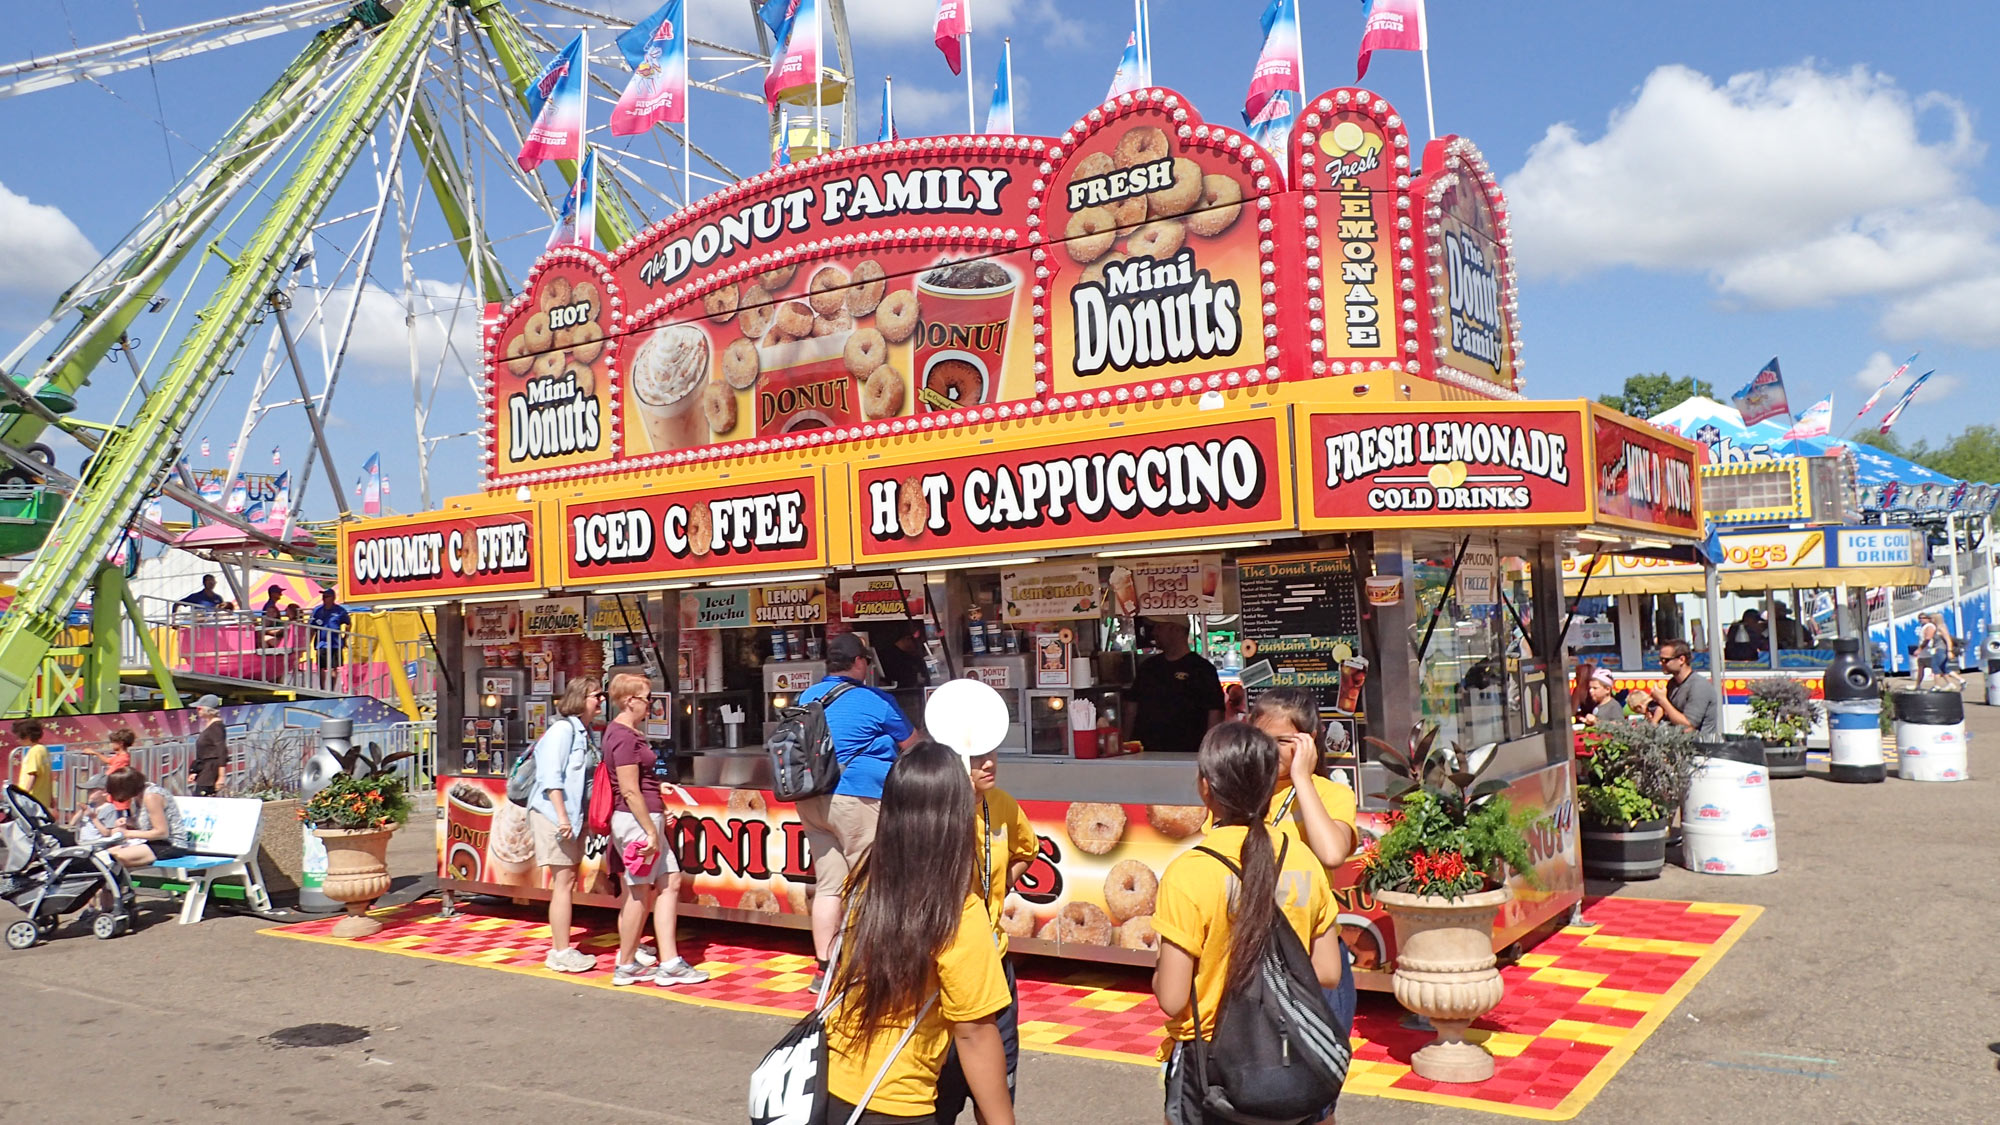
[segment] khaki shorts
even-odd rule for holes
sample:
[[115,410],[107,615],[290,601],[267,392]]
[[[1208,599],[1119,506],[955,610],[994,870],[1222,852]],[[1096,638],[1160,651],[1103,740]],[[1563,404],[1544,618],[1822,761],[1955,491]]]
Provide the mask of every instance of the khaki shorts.
[[[655,825],[661,829],[662,850],[651,870],[644,877],[634,877],[629,870],[621,872],[621,879],[628,886],[662,883],[667,876],[680,870],[672,836],[664,828],[664,814],[650,813]],[[610,827],[613,849],[622,855],[628,843],[635,841],[643,842],[649,837],[640,823],[628,810],[620,809],[613,813]]]
[[816,894],[839,897],[849,874],[875,839],[880,800],[843,795],[822,795],[801,800],[795,805],[814,859]]
[[557,824],[538,811],[530,809],[528,818],[533,840],[534,859],[537,865],[547,867],[574,867],[580,864],[582,857],[582,841],[574,832],[566,839],[559,837]]

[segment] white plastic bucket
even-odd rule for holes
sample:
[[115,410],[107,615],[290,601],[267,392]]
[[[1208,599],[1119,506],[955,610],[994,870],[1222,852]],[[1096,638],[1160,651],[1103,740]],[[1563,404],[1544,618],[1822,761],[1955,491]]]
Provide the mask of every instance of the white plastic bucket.
[[[1825,702],[1830,740],[1829,772],[1832,780],[1847,782],[1880,782],[1885,778],[1880,727],[1881,699],[1873,699]],[[1902,735],[1898,723],[1898,739]]]
[[1684,865],[1690,870],[1705,874],[1752,875],[1773,873],[1778,869],[1775,823],[1766,766],[1736,760],[1704,757],[1692,781],[1682,811]]
[[1945,725],[1902,723],[1898,739],[1899,777],[1905,781],[1950,782],[1970,780],[1964,723]]

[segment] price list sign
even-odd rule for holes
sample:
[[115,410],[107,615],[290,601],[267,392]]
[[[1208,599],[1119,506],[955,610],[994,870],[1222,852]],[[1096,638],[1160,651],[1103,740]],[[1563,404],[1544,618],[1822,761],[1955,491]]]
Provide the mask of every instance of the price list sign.
[[1351,554],[1245,560],[1238,567],[1246,687],[1301,686],[1327,689],[1328,698],[1340,684],[1343,662],[1359,654],[1358,580]]

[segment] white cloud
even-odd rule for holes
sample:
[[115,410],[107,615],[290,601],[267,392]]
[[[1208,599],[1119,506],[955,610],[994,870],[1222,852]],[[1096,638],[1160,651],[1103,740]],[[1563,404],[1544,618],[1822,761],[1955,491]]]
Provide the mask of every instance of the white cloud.
[[52,298],[71,285],[98,260],[100,255],[73,221],[58,206],[36,203],[0,184],[0,291],[23,293],[39,298]]
[[[483,304],[458,283],[421,279],[415,281],[414,324],[417,336],[417,354],[426,387],[449,337],[453,351],[445,356],[441,386],[446,392],[465,385],[464,370],[479,363],[478,327]],[[408,310],[402,295],[371,284],[363,288],[348,351],[348,368],[370,382],[407,382],[410,369]],[[350,285],[323,292],[328,343],[354,301],[355,291]],[[294,329],[300,333],[301,359],[309,365],[317,361],[318,330]],[[297,302],[302,309],[312,302],[302,298]],[[296,314],[295,323],[302,323],[303,314]]]
[[1792,308],[1859,298],[1887,299],[1881,329],[1895,338],[1937,336],[1989,346],[2000,342],[2000,212],[1968,192],[1967,175],[1986,154],[1963,103],[1940,93],[1911,96],[1888,77],[1860,68],[1835,73],[1809,65],[1737,75],[1720,84],[1681,65],[1662,67],[1651,73],[1631,103],[1613,112],[1601,137],[1588,141],[1568,122],[1551,126],[1506,184],[1523,273],[1570,278],[1618,267],[1703,273],[1717,292],[1757,307]]
[[[1887,352],[1875,351],[1851,378],[1851,384],[1859,394],[1853,405],[1856,410],[1902,362],[1902,357],[1893,357]],[[1906,391],[1914,379],[1928,369],[1922,364],[1920,355],[1912,368],[1887,391],[1876,407],[1877,411],[1884,410],[1901,394]],[[1925,385],[1924,396],[1932,398],[1952,392],[1962,384],[1957,376],[1938,371]],[[1837,408],[1836,419],[1840,416]]]
[[[914,127],[940,125],[953,131],[963,131],[966,111],[966,96],[963,90],[939,90],[899,82],[894,85],[894,113],[899,129],[915,131]],[[982,104],[980,110],[982,121],[985,108]]]

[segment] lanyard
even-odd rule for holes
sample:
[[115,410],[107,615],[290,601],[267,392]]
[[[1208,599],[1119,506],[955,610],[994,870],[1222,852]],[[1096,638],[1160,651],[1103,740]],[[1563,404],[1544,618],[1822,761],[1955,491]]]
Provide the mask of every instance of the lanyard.
[[1297,786],[1293,785],[1284,800],[1271,818],[1268,823],[1274,827],[1282,823],[1286,818],[1297,794]]
[[986,798],[982,794],[980,805],[980,835],[982,850],[984,879],[981,890],[982,902],[991,922],[993,918],[991,898],[991,888],[993,871],[991,853],[990,812]]

